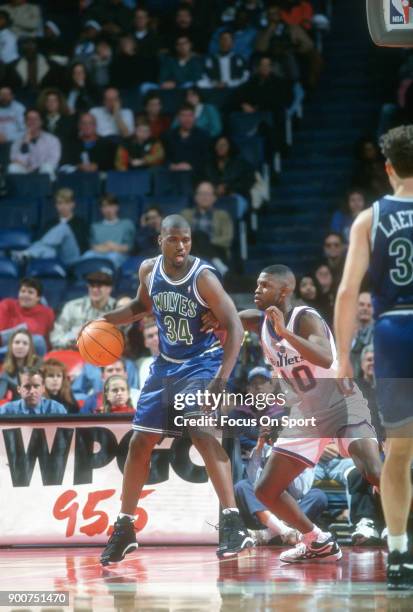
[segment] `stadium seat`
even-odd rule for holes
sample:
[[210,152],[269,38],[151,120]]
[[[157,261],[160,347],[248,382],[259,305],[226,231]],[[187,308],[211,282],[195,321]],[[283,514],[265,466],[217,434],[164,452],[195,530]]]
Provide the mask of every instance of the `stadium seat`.
[[52,278],[57,279],[66,278],[66,272],[64,268],[59,260],[54,258],[48,259],[31,259],[28,264],[26,271],[26,275],[32,277],[30,276],[45,278]]
[[229,118],[230,135],[235,139],[246,139],[259,135],[263,126],[270,127],[273,125],[272,116],[270,112],[256,112],[252,113],[236,112],[231,112]]
[[137,272],[140,265],[146,258],[145,256],[131,256],[123,263],[120,269],[120,273],[121,277],[132,277],[137,275]]
[[126,294],[131,295],[135,295],[139,284],[138,274],[138,270],[141,264],[147,257],[141,256],[132,256],[125,261],[120,268],[116,286],[116,295]]
[[19,285],[19,279],[18,281],[19,271],[18,266],[12,261],[10,259],[0,257],[0,298],[3,298],[13,296],[17,294]]
[[29,247],[31,243],[31,239],[29,231],[25,229],[19,228],[13,229],[0,229],[0,251],[4,251],[25,249]]
[[151,206],[155,206],[161,210],[164,216],[177,213],[190,205],[189,197],[185,195],[177,196],[172,195],[170,196],[163,196],[157,197],[153,196],[144,198],[143,203],[143,210],[144,210]]
[[1,223],[2,229],[16,229],[22,227],[22,225],[29,228],[33,228],[38,225],[40,217],[40,210],[42,203],[42,199],[35,199],[29,200],[23,197],[16,197],[14,198],[5,198],[0,200],[0,207]]
[[169,90],[161,89],[157,90],[157,92],[160,96],[162,103],[163,112],[170,115],[175,115],[184,101],[185,91],[182,89],[177,88]]
[[157,168],[152,170],[154,180],[153,191],[155,197],[176,195],[183,196],[191,196],[193,191],[193,175],[192,171],[183,171],[175,172],[165,168]]
[[265,150],[264,139],[259,135],[246,138],[241,138],[235,137],[234,141],[238,147],[242,157],[253,166],[255,170],[262,172],[262,169],[265,162]]
[[55,186],[55,191],[64,187],[72,189],[76,198],[96,198],[100,196],[102,189],[100,176],[98,172],[84,173],[86,172],[75,172],[73,173],[60,173],[58,174]]
[[7,258],[0,258],[0,278],[18,278],[19,274],[19,270],[16,263]]
[[52,187],[49,175],[47,174],[9,174],[6,178],[6,183],[8,191],[8,196],[13,197],[20,196],[32,198],[34,196],[41,198],[50,196],[52,191]]
[[111,193],[118,197],[123,196],[140,196],[150,194],[151,186],[151,174],[149,170],[142,169],[139,170],[123,172],[117,171],[110,171],[107,173],[106,190],[107,193]]
[[82,279],[88,274],[93,272],[106,270],[114,275],[116,270],[114,264],[108,259],[101,257],[97,256],[93,257],[87,258],[76,263],[72,268],[73,273],[77,279]]

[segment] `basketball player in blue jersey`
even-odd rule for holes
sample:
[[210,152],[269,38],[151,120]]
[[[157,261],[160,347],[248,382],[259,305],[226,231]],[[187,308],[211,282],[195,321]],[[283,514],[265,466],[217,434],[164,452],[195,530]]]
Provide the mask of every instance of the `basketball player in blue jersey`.
[[[342,456],[350,456],[365,478],[375,487],[379,484],[381,464],[375,432],[372,426],[369,408],[360,391],[348,398],[340,392],[336,379],[336,350],[332,333],[319,313],[313,308],[306,306],[293,306],[292,299],[296,284],[295,276],[287,266],[273,265],[264,269],[258,277],[254,300],[257,308],[239,312],[245,330],[252,331],[260,335],[263,350],[286,393],[286,401],[290,408],[290,418],[307,419],[317,425],[299,426],[282,430],[274,446],[273,451],[264,468],[256,489],[257,498],[274,514],[302,533],[300,541],[295,548],[281,552],[280,560],[286,563],[319,562],[338,561],[342,554],[331,533],[322,531],[307,518],[287,489],[290,483],[308,467],[313,467],[317,464],[327,445],[333,442],[337,445]],[[207,312],[203,318],[205,326],[219,327],[211,314]]]
[[[101,563],[105,565],[122,560],[126,554],[137,548],[136,537],[133,522],[138,499],[148,477],[152,450],[163,437],[181,435],[183,430],[175,424],[175,417],[182,414],[186,417],[201,415],[205,406],[195,407],[191,404],[180,411],[174,410],[174,398],[207,390],[214,394],[223,390],[237,359],[243,336],[243,329],[234,305],[214,273],[212,266],[190,255],[191,243],[191,230],[186,220],[177,214],[163,219],[159,241],[162,254],[156,258],[145,260],[139,270],[140,285],[135,299],[126,306],[105,314],[103,318],[112,324],[123,325],[135,321],[151,312],[155,315],[159,331],[160,355],[151,367],[150,374],[141,393],[133,423],[133,432],[124,471],[121,512],[115,524],[114,531],[101,557]],[[203,458],[209,476],[216,491],[223,510],[217,554],[222,557],[233,556],[254,543],[242,522],[235,502],[229,458],[218,441],[212,434],[191,429],[188,433]],[[209,308],[228,334],[223,349],[215,333],[201,331],[202,323],[201,317]]]
[[392,589],[413,588],[413,555],[408,552],[407,524],[412,498],[411,478],[410,474],[413,457],[413,211],[413,124],[390,130],[382,139],[382,148],[386,161],[386,169],[394,192],[394,196],[385,196],[358,216],[351,229],[349,249],[342,279],[338,292],[335,311],[335,327],[338,346],[338,378],[343,379],[352,377],[349,355],[356,317],[356,305],[361,283],[369,267],[375,322],[374,338],[376,386],[379,406],[387,434],[386,457],[381,479],[381,498],[388,531],[388,586]]

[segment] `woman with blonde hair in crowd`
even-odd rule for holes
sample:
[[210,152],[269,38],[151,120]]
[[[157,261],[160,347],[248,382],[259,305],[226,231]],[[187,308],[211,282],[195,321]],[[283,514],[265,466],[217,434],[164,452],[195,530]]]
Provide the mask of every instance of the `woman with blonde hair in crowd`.
[[78,414],[79,410],[79,407],[72,392],[70,381],[65,364],[57,359],[49,358],[43,364],[42,369],[44,376],[46,392],[46,397],[54,400],[63,405],[69,414]]
[[21,329],[14,332],[10,337],[8,344],[8,349],[4,361],[0,376],[0,400],[5,400],[10,401],[18,398],[17,390],[18,378],[18,372],[24,368],[29,367],[33,367],[39,365],[40,359],[35,351],[31,332]]
[[112,375],[106,381],[103,390],[103,405],[95,411],[98,413],[134,413],[135,411],[130,396],[130,389],[127,380],[123,377],[119,375]]

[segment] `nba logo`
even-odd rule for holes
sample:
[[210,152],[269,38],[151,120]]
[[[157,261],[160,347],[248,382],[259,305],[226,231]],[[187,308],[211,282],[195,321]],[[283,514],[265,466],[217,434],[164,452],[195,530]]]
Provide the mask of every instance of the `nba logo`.
[[410,24],[410,0],[390,0],[390,24]]

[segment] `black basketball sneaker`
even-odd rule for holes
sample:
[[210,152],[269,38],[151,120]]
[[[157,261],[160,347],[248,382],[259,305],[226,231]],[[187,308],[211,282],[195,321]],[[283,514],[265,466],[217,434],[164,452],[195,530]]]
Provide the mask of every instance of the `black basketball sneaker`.
[[413,556],[410,552],[401,553],[398,551],[393,551],[388,555],[387,566],[387,585],[389,590],[413,590]]
[[237,555],[239,553],[245,549],[254,546],[254,541],[245,526],[238,512],[230,512],[224,515],[223,513],[219,528],[219,546],[217,550],[217,556],[223,558]]
[[138,546],[134,525],[128,516],[117,519],[114,525],[114,530],[101,556],[101,564],[104,566],[121,561],[125,558],[125,555],[136,550]]

